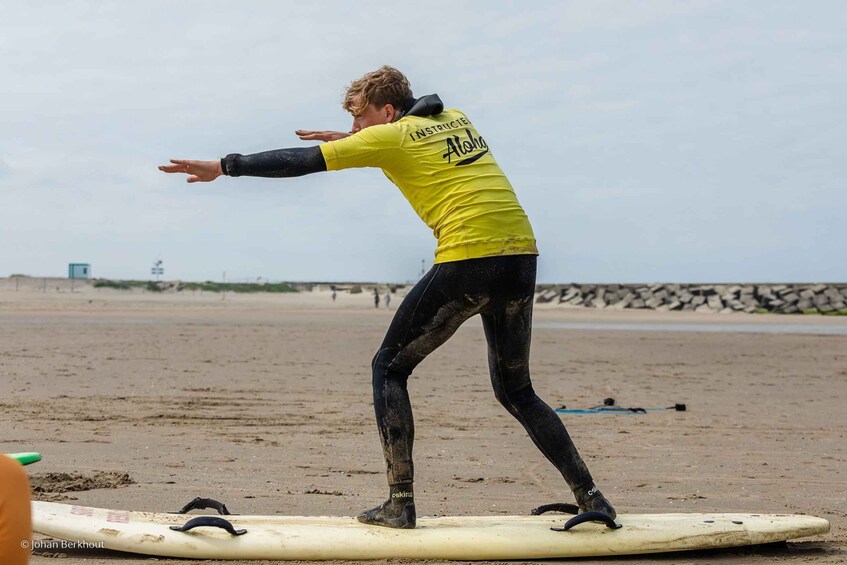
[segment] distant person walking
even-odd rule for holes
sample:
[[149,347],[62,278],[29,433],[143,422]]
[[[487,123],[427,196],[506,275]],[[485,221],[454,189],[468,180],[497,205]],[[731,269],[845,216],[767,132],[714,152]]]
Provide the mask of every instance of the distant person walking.
[[385,295],[384,297],[384,301],[386,309],[389,309],[391,298],[390,288],[389,290],[387,290]]
[[373,294],[374,298],[374,304],[375,308],[379,308],[380,300],[380,296],[377,288],[374,288]]
[[[384,66],[351,83],[342,106],[353,115],[352,132],[297,130],[300,139],[326,142],[319,146],[275,150],[249,155],[233,154],[213,161],[175,160],[159,169],[167,173],[187,173],[189,183],[213,181],[221,176],[293,177],[311,173],[363,167],[378,167],[395,184],[437,238],[434,266],[403,299],[372,362],[375,416],[386,464],[390,495],[384,503],[358,515],[363,523],[410,529],[416,525],[413,460],[414,420],[406,382],[419,363],[450,338],[467,319],[480,314],[487,342],[490,376],[496,398],[519,421],[540,451],[560,472],[582,510],[603,512],[614,519],[615,509],[601,493],[558,415],[535,394],[530,378],[529,357],[538,250],[531,226],[512,186],[494,158],[486,141],[463,111],[445,108],[436,94],[414,99],[407,77],[395,68]],[[378,308],[379,295],[375,289],[375,304]],[[519,107],[504,110],[519,113]]]

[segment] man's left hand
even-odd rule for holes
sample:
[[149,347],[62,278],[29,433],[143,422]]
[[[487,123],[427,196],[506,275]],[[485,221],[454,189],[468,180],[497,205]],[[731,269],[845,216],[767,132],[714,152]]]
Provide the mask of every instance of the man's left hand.
[[295,133],[301,140],[315,140],[327,142],[345,138],[351,135],[349,132],[327,131],[329,130],[320,131],[308,130],[296,130]]

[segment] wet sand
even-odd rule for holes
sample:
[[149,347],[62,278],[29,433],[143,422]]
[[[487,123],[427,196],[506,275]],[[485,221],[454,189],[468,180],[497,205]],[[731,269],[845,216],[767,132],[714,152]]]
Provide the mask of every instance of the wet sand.
[[[394,311],[374,310],[371,296],[340,293],[334,304],[328,292],[254,296],[228,294],[158,295],[82,288],[73,293],[0,290],[0,451],[41,451],[45,460],[27,468],[39,486],[38,498],[133,510],[173,511],[196,496],[217,498],[239,514],[352,515],[383,500],[386,492],[382,458],[372,414],[369,364]],[[618,559],[578,560],[583,563],[841,563],[847,560],[847,410],[847,339],[844,318],[594,311],[543,305],[536,308],[532,360],[535,389],[553,407],[587,408],[613,396],[621,406],[656,407],[685,403],[689,410],[633,415],[566,415],[564,420],[602,489],[621,512],[729,512],[808,513],[829,519],[833,532],[820,538],[777,546]],[[409,383],[416,419],[417,502],[419,515],[516,514],[548,502],[571,501],[562,480],[490,392],[482,327],[474,319],[418,368]],[[37,550],[31,563],[45,564],[61,553],[66,564],[147,563],[150,558],[93,550]],[[833,333],[729,331],[732,325],[832,325]],[[674,325],[729,326],[723,331],[677,330]],[[68,490],[68,484],[87,486],[87,490]],[[185,563],[160,558],[155,563]]]

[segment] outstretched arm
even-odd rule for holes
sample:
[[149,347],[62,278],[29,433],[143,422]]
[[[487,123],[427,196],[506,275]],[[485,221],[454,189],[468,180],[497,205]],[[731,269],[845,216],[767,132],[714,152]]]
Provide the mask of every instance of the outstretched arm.
[[212,181],[222,175],[269,177],[273,178],[301,176],[310,173],[326,171],[326,163],[319,147],[314,147],[281,149],[248,155],[231,154],[218,161],[171,160],[172,164],[158,167],[161,171],[169,173],[182,173],[189,174],[187,183]]
[[276,178],[281,177],[294,177],[327,170],[326,163],[319,146],[304,148],[293,148],[273,150],[249,155],[231,154],[221,160],[221,166],[224,174],[235,177],[240,176],[252,176]]

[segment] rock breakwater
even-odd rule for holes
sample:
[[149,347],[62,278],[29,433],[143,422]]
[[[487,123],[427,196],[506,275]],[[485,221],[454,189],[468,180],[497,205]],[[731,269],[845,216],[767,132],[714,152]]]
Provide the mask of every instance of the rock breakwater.
[[574,284],[565,285],[539,285],[536,295],[536,303],[556,303],[564,306],[617,309],[650,309],[659,311],[729,312],[767,312],[789,314],[847,314],[847,283],[797,283],[763,284]]

